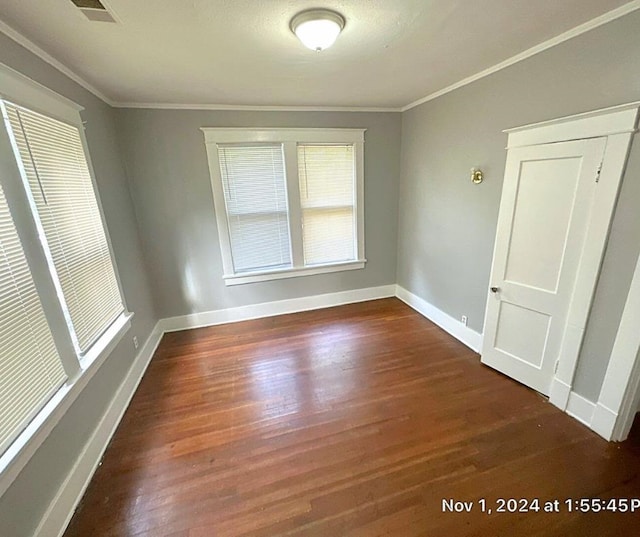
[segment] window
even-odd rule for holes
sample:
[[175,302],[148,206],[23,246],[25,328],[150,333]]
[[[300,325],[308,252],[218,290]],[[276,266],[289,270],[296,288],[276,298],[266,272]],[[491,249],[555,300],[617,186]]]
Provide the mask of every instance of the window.
[[0,455],[67,378],[58,354],[37,293],[17,231],[1,186],[0,187],[0,358]]
[[305,265],[323,264],[354,260],[357,254],[355,207],[354,154],[353,145],[324,145],[298,144],[299,183],[302,214],[304,257]]
[[353,269],[364,268],[363,159],[364,129],[236,129],[204,128],[224,272],[223,277],[227,285]]
[[123,304],[89,170],[78,128],[10,103],[5,103],[6,124],[14,141],[16,157],[19,161],[38,223],[42,230],[45,249],[49,255],[68,318],[74,343],[80,353],[84,353],[124,310]]
[[44,423],[53,423],[61,416],[55,409],[63,400],[70,401],[78,395],[84,385],[76,380],[90,377],[130,326],[131,314],[127,312],[118,281],[87,154],[79,106],[0,64],[0,252],[0,478],[12,477],[4,471],[20,459],[27,460],[29,451],[24,446],[37,447],[45,438]]
[[239,273],[260,270],[287,268],[292,266],[285,178],[282,145],[268,145],[218,146],[218,151],[225,201],[233,262],[235,272]]

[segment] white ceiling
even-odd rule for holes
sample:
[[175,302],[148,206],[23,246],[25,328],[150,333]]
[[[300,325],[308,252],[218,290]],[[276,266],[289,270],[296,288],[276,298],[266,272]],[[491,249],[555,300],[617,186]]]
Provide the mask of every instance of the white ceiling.
[[[627,3],[627,0],[177,0],[104,0],[119,22],[115,24],[88,21],[69,0],[1,0],[0,20],[48,53],[115,103],[149,103],[223,105],[400,108],[493,66]],[[297,12],[312,7],[326,7],[340,12],[346,19],[346,27],[333,47],[319,54],[305,48],[289,30],[289,21]]]

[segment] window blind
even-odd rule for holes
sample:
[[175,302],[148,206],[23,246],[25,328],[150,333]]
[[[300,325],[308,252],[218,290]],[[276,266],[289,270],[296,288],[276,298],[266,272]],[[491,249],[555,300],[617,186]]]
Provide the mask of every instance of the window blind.
[[292,263],[283,148],[281,144],[261,144],[245,145],[217,144],[226,207],[234,271],[238,273],[254,271],[282,269],[291,267]]
[[61,363],[34,284],[30,271],[3,192],[0,186],[0,455],[4,451],[67,378]]
[[34,200],[39,221],[44,231],[46,243],[64,299],[66,311],[80,352],[84,353],[124,310],[123,304],[115,273],[80,134],[77,128],[18,106],[6,103],[9,122],[30,191]]
[[302,217],[303,221],[303,244],[305,265],[312,265],[354,260],[357,256],[357,250],[355,210],[355,166],[353,145],[297,144]]

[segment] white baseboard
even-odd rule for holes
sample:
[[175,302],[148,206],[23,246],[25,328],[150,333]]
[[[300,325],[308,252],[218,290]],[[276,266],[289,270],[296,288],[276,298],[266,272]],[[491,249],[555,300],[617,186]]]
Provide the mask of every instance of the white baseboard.
[[566,411],[571,393],[571,386],[558,378],[559,377],[554,377],[551,385],[549,401],[561,410]]
[[614,436],[615,427],[617,419],[617,414],[599,402],[595,403],[572,391],[569,385],[557,378],[554,378],[552,383],[549,401],[551,403],[585,425],[608,441],[617,440]]
[[614,440],[620,440],[620,438],[614,438],[614,434],[618,418],[618,414],[599,402],[598,402],[595,407],[590,427],[594,431],[604,438],[609,441]]
[[591,425],[596,405],[596,404],[581,396],[575,392],[570,392],[566,409],[566,413],[573,417],[591,429]]
[[390,297],[395,297],[396,285],[386,285],[377,287],[366,288],[297,298],[211,311],[161,319],[158,327],[164,332],[169,332],[217,325],[312,310]]
[[135,359],[125,379],[111,401],[107,410],[101,419],[64,482],[61,486],[42,519],[35,533],[36,536],[47,537],[62,536],[74,512],[93,476],[111,439],[117,428],[159,344],[163,334],[158,325],[154,329]]
[[397,284],[395,295],[401,300],[454,337],[473,350],[479,353],[482,346],[482,335],[466,326],[436,307]]

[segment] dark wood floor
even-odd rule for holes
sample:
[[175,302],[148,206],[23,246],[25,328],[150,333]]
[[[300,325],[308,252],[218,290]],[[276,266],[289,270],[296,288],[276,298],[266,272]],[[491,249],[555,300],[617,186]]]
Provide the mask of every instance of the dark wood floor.
[[[477,355],[394,298],[341,307],[171,334],[165,336],[65,536],[70,537],[130,536],[178,537],[365,536],[640,536],[640,513],[568,513],[563,501],[568,498],[640,498],[640,439],[636,437],[622,444],[609,444],[528,389],[481,365]],[[560,513],[495,513],[497,497],[560,502]],[[442,499],[475,502],[470,513],[442,513]],[[484,497],[493,514],[480,513],[478,501]]]

